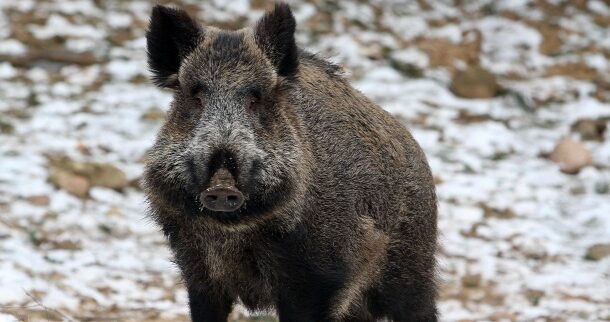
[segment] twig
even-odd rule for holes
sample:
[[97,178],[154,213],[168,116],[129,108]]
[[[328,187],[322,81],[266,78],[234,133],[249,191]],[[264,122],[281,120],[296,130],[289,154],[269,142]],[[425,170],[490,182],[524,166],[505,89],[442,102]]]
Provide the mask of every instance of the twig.
[[78,321],[63,312],[57,309],[50,308],[46,306],[42,303],[34,296],[30,293],[28,291],[24,290],[25,294],[35,303],[43,309],[48,312],[51,312],[56,314],[63,318],[67,321],[72,322],[76,322]]

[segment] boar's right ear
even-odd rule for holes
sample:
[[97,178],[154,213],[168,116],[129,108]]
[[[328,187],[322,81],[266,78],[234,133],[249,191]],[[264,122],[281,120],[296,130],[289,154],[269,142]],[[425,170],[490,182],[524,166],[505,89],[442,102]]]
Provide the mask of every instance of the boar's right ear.
[[153,9],[149,28],[146,34],[148,58],[148,62],[149,68],[153,74],[152,80],[158,87],[175,88],[179,85],[177,75],[182,60],[191,52],[195,49],[199,41],[203,31],[199,24],[188,15],[184,10],[157,5]]

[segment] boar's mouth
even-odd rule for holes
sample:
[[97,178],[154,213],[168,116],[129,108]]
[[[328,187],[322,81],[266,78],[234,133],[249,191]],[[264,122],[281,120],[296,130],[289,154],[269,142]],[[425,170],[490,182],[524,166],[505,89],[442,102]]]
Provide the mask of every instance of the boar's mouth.
[[235,180],[232,174],[225,168],[219,168],[213,175],[206,189],[201,192],[199,196],[199,201],[202,206],[212,211],[221,212],[233,212],[241,208],[245,201],[245,196],[236,186]]

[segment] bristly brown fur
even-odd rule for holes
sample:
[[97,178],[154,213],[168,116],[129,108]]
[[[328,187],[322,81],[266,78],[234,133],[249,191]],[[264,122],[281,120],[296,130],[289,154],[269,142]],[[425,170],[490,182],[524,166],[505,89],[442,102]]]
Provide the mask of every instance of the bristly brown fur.
[[[187,287],[192,321],[225,321],[233,305],[239,300],[251,310],[275,309],[282,321],[437,321],[435,256],[437,240],[437,205],[432,175],[423,152],[410,134],[397,120],[352,87],[343,77],[338,67],[297,47],[294,38],[295,22],[288,5],[280,4],[263,16],[255,28],[231,31],[199,26],[185,13],[177,9],[155,8],[147,38],[149,45],[149,61],[156,85],[174,84],[174,99],[166,121],[148,157],[144,179],[152,216],[166,235]],[[247,200],[242,207],[232,212],[215,212],[202,207],[198,196],[219,168],[228,171]]]

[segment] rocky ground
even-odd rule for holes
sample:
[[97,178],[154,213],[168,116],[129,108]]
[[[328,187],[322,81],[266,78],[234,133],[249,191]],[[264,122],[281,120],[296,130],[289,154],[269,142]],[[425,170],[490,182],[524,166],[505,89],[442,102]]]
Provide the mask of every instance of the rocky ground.
[[[442,249],[440,258],[442,277],[440,307],[443,321],[610,321],[610,130],[610,2],[597,0],[411,1],[308,1],[294,3],[299,43],[343,65],[356,86],[402,120],[410,128],[427,153],[438,183]],[[186,321],[186,296],[161,234],[145,215],[145,206],[139,184],[143,155],[152,142],[171,97],[147,82],[144,33],[152,4],[148,1],[22,1],[0,1],[0,282],[0,321]],[[180,4],[207,23],[238,29],[259,17],[266,1],[192,1]],[[247,321],[238,311],[233,320]]]

